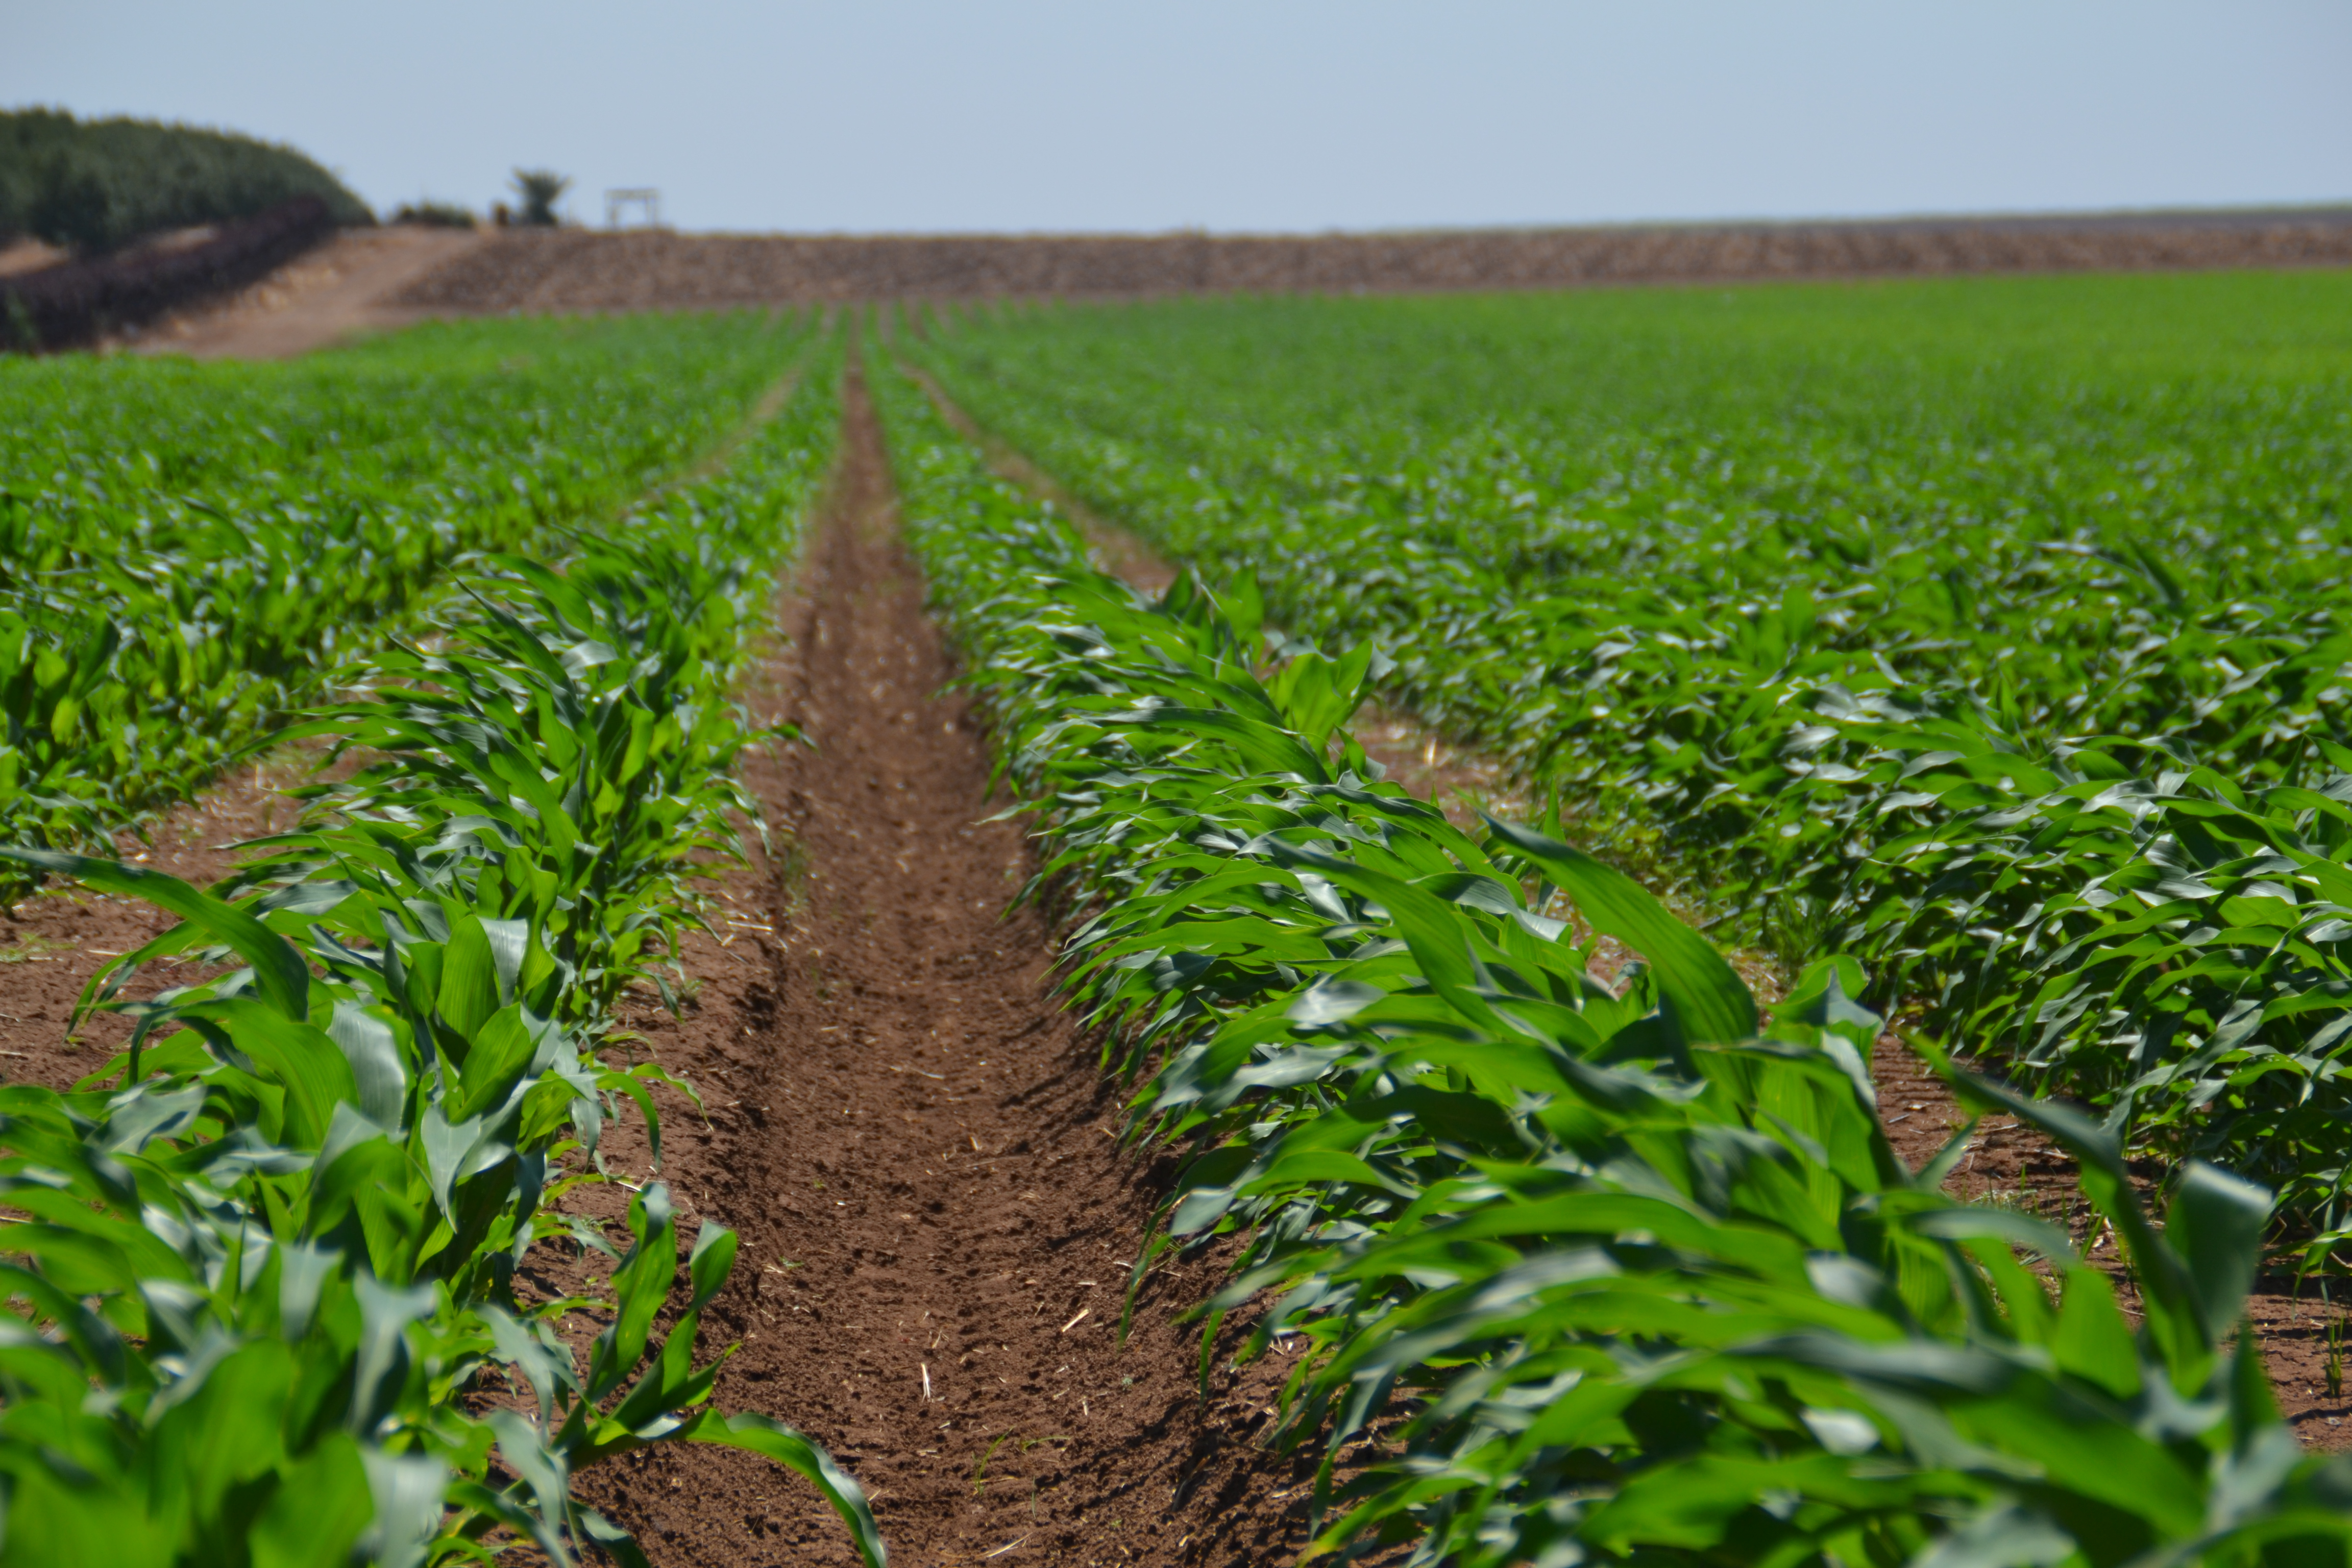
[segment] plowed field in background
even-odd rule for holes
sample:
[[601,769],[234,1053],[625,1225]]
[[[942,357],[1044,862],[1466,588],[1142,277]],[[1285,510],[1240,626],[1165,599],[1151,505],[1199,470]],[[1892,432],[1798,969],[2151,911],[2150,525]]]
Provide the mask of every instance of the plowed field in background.
[[1695,227],[1475,230],[1302,237],[1116,236],[738,236],[572,230],[502,233],[424,278],[383,303],[427,310],[598,310],[873,299],[1153,295],[1200,291],[1372,291],[1559,287],[1590,283],[1842,276],[2352,265],[2352,209],[2300,211]]

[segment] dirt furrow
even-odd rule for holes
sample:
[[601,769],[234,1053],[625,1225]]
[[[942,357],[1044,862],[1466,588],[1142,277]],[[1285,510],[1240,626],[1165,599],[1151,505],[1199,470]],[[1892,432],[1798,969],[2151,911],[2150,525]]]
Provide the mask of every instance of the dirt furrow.
[[[648,1049],[701,1080],[712,1111],[708,1135],[674,1138],[667,1179],[743,1238],[735,1279],[705,1325],[705,1347],[741,1341],[718,1391],[721,1408],[765,1410],[823,1440],[868,1489],[896,1563],[1273,1563],[1302,1538],[1307,1470],[1254,1449],[1281,1358],[1232,1377],[1221,1352],[1208,1403],[1195,1392],[1195,1336],[1173,1318],[1215,1280],[1208,1264],[1181,1265],[1148,1283],[1126,1343],[1118,1331],[1127,1276],[1163,1176],[1118,1151],[1119,1097],[1098,1078],[1094,1050],[1049,992],[1053,932],[1036,910],[1003,914],[1034,864],[1018,825],[991,821],[986,743],[963,700],[943,692],[956,668],[924,611],[920,577],[898,547],[879,429],[853,381],[844,467],[785,613],[793,639],[763,701],[803,725],[816,743],[755,768],[750,776],[792,848],[764,873],[758,959],[698,943],[689,962],[710,979],[684,1021],[643,1020]],[[850,1562],[846,1537],[812,1489],[751,1458],[719,1450],[652,1450],[622,1460],[592,1486],[660,1564]]]

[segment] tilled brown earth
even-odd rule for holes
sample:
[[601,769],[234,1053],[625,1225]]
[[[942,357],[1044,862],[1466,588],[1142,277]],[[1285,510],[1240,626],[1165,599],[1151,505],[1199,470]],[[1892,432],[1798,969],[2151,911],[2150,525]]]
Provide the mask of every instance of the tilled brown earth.
[[1553,288],[1603,283],[2231,267],[2342,266],[2352,262],[2352,214],[2339,208],[2271,211],[2164,213],[1811,223],[1462,230],[1286,236],[1129,235],[680,235],[659,230],[606,234],[579,229],[502,232],[385,301],[419,309],[557,310],[675,308],[808,300],[1160,295],[1194,292],[1350,291]]
[[[171,929],[177,921],[151,905],[55,884],[0,911],[0,1079],[67,1089],[79,1079],[99,1070],[129,1040],[131,1024],[110,1014],[95,1014],[70,1028],[76,1001],[100,967]],[[311,777],[304,756],[290,751],[224,778],[203,796],[163,814],[142,837],[127,830],[115,835],[118,858],[203,887],[226,875],[234,863],[228,846],[292,826],[301,806],[277,792]],[[151,973],[137,994],[193,979],[199,972],[167,963]]]
[[[940,693],[956,670],[923,609],[920,580],[896,543],[877,432],[862,395],[854,395],[844,474],[787,614],[794,646],[774,699],[817,742],[753,772],[752,782],[794,847],[763,884],[766,913],[717,965],[698,943],[693,964],[712,978],[682,1025],[646,1023],[647,1048],[700,1080],[712,1110],[708,1135],[673,1135],[667,1180],[742,1237],[736,1279],[705,1322],[706,1345],[742,1342],[717,1391],[720,1408],[766,1411],[822,1440],[867,1489],[897,1563],[1272,1563],[1302,1540],[1307,1468],[1253,1447],[1282,1358],[1233,1378],[1222,1346],[1206,1405],[1197,1393],[1195,1333],[1173,1320],[1217,1280],[1211,1263],[1179,1264],[1147,1281],[1124,1344],[1118,1331],[1128,1278],[1163,1176],[1118,1150],[1119,1096],[1098,1077],[1095,1050],[1049,993],[1052,931],[1036,911],[1001,914],[1033,867],[1019,827],[990,821],[985,743],[961,700]],[[850,1562],[845,1531],[811,1489],[748,1456],[701,1448],[631,1455],[591,1484],[660,1564]]]
[[243,290],[204,300],[138,331],[122,334],[143,353],[184,353],[199,358],[282,359],[330,346],[362,332],[394,329],[425,313],[382,307],[377,301],[472,248],[479,239],[468,231],[394,225],[370,229],[346,230]]

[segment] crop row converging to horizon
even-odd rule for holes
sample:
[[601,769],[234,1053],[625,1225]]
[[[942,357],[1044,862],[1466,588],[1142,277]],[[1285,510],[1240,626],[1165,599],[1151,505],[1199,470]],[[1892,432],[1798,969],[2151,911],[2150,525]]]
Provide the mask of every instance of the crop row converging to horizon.
[[[1299,1342],[1269,1442],[1318,1451],[1311,1548],[1465,1563],[2344,1563],[2352,1546],[2352,1462],[2305,1453],[2278,1416],[2242,1304],[2265,1258],[2332,1273],[2347,1228],[2343,1049],[2352,926],[2352,648],[2340,627],[2352,290],[2320,275],[1407,300],[1232,300],[898,319],[892,331],[697,317],[433,328],[278,369],[52,362],[8,370],[7,741],[0,805],[23,895],[43,873],[159,903],[184,922],[92,984],[139,1032],[76,1090],[0,1089],[0,1173],[17,1214],[0,1363],[1,1564],[109,1552],[142,1563],[451,1562],[526,1536],[551,1557],[638,1549],[570,1493],[579,1468],[648,1441],[724,1441],[787,1462],[827,1492],[870,1562],[884,1551],[859,1489],[780,1411],[718,1415],[698,1312],[728,1281],[732,1236],[708,1224],[683,1267],[667,1195],[648,1185],[617,1247],[563,1200],[601,1175],[599,1128],[688,1084],[600,1058],[619,995],[654,983],[759,806],[732,776],[746,746],[790,739],[730,703],[854,398],[878,411],[906,538],[1039,850],[1034,894],[1068,912],[1061,983],[1132,1097],[1129,1137],[1182,1156],[1137,1271],[1232,1237],[1234,1276],[1201,1307],[1202,1363],[1237,1314],[1246,1358]],[[1867,1063],[1894,1013],[1970,1105],[2012,1112],[2072,1153],[2096,1226],[2084,1234],[1942,1190],[1968,1134],[1916,1173],[1888,1145]],[[105,839],[273,740],[357,753],[209,893],[98,858]],[[1349,729],[1372,694],[1505,759],[1548,804],[1540,822],[1462,828],[1381,774]],[[953,431],[929,385],[1186,570],[1157,595],[1097,570],[1087,534]],[[611,1248],[611,1300],[527,1300],[513,1280],[531,1246]],[[1761,946],[1789,977],[1768,1018],[1721,949]],[[568,1310],[605,1322],[583,1372],[551,1324]],[[209,979],[153,994],[137,976],[191,955]],[[1614,984],[1587,969],[1601,936],[1640,956]]]
[[2280,1189],[2282,1239],[2324,1268],[2352,1225],[2352,1101],[2340,1071],[2352,1043],[2352,626],[2341,607],[2351,556],[2352,420],[2345,279],[2326,274],[2042,280],[1474,300],[1263,301],[1026,315],[937,334],[927,360],[964,406],[1090,503],[1219,581],[1248,578],[1291,635],[1380,646],[1391,700],[1516,765],[1590,845],[1676,885],[1724,936],[1766,946],[1795,967],[1831,952],[1862,959],[1879,1006],[1923,1005],[1928,1028],[2035,1089],[2090,1104],[2134,1152],[2211,1159]]

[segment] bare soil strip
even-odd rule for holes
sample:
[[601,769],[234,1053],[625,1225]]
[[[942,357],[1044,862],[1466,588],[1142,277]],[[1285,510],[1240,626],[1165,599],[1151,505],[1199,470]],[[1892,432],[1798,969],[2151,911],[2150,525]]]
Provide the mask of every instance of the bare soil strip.
[[282,359],[324,348],[360,333],[404,326],[434,312],[383,304],[385,299],[446,264],[456,262],[482,241],[471,231],[399,226],[344,231],[236,294],[194,306],[144,330],[132,340],[141,353],[185,354],[199,358]]
[[[2352,1339],[2352,1321],[2340,1281],[2331,1306],[2319,1281],[2305,1282],[2301,1289],[2285,1274],[2264,1274],[2248,1300],[2245,1319],[2259,1341],[2281,1414],[2306,1447],[2330,1451],[2352,1447],[2352,1397],[2327,1389],[2327,1324],[2341,1321]],[[1945,1187],[1958,1197],[2030,1213],[2063,1227],[2090,1258],[2115,1273],[2124,1307],[2137,1322],[2137,1290],[2124,1275],[2115,1242],[2097,1226],[2078,1186],[2078,1163],[2041,1132],[2007,1115],[1987,1115]],[[1969,1120],[1953,1092],[1892,1034],[1882,1036],[1873,1054],[1872,1072],[1894,1150],[1914,1169],[1922,1168]],[[2162,1168],[2151,1160],[2134,1165],[2134,1178],[2145,1202],[2154,1207]]]
[[1816,278],[2236,267],[2342,266],[2352,262],[2352,210],[2337,208],[1805,223],[1286,235],[682,235],[669,232],[505,231],[405,290],[400,302],[442,310],[628,310],[814,300],[1155,296],[1207,292],[1298,291],[1376,292]]
[[70,259],[72,252],[29,237],[20,237],[0,245],[0,278],[16,276],[38,270]]
[[[1120,1099],[1099,1077],[1095,1048],[1048,991],[1054,932],[1037,910],[1001,913],[1034,868],[1019,826],[991,821],[985,742],[962,699],[941,693],[956,668],[924,610],[920,577],[898,546],[878,428],[854,380],[844,467],[785,616],[794,641],[761,700],[801,723],[817,742],[751,770],[751,781],[793,847],[738,895],[762,913],[726,952],[697,942],[688,963],[706,982],[684,1021],[644,1018],[647,1049],[699,1081],[712,1108],[708,1135],[673,1136],[666,1179],[743,1238],[736,1279],[706,1321],[706,1346],[742,1342],[717,1391],[721,1408],[765,1410],[821,1439],[867,1487],[896,1563],[1275,1563],[1302,1539],[1307,1468],[1252,1448],[1283,1358],[1229,1375],[1222,1346],[1205,1406],[1193,1383],[1198,1341],[1173,1318],[1220,1279],[1213,1262],[1181,1263],[1147,1282],[1126,1344],[1118,1331],[1127,1277],[1165,1174],[1119,1152]],[[609,1509],[663,1564],[850,1562],[845,1534],[812,1490],[752,1458],[725,1451],[655,1449],[625,1458],[599,1486]]]

